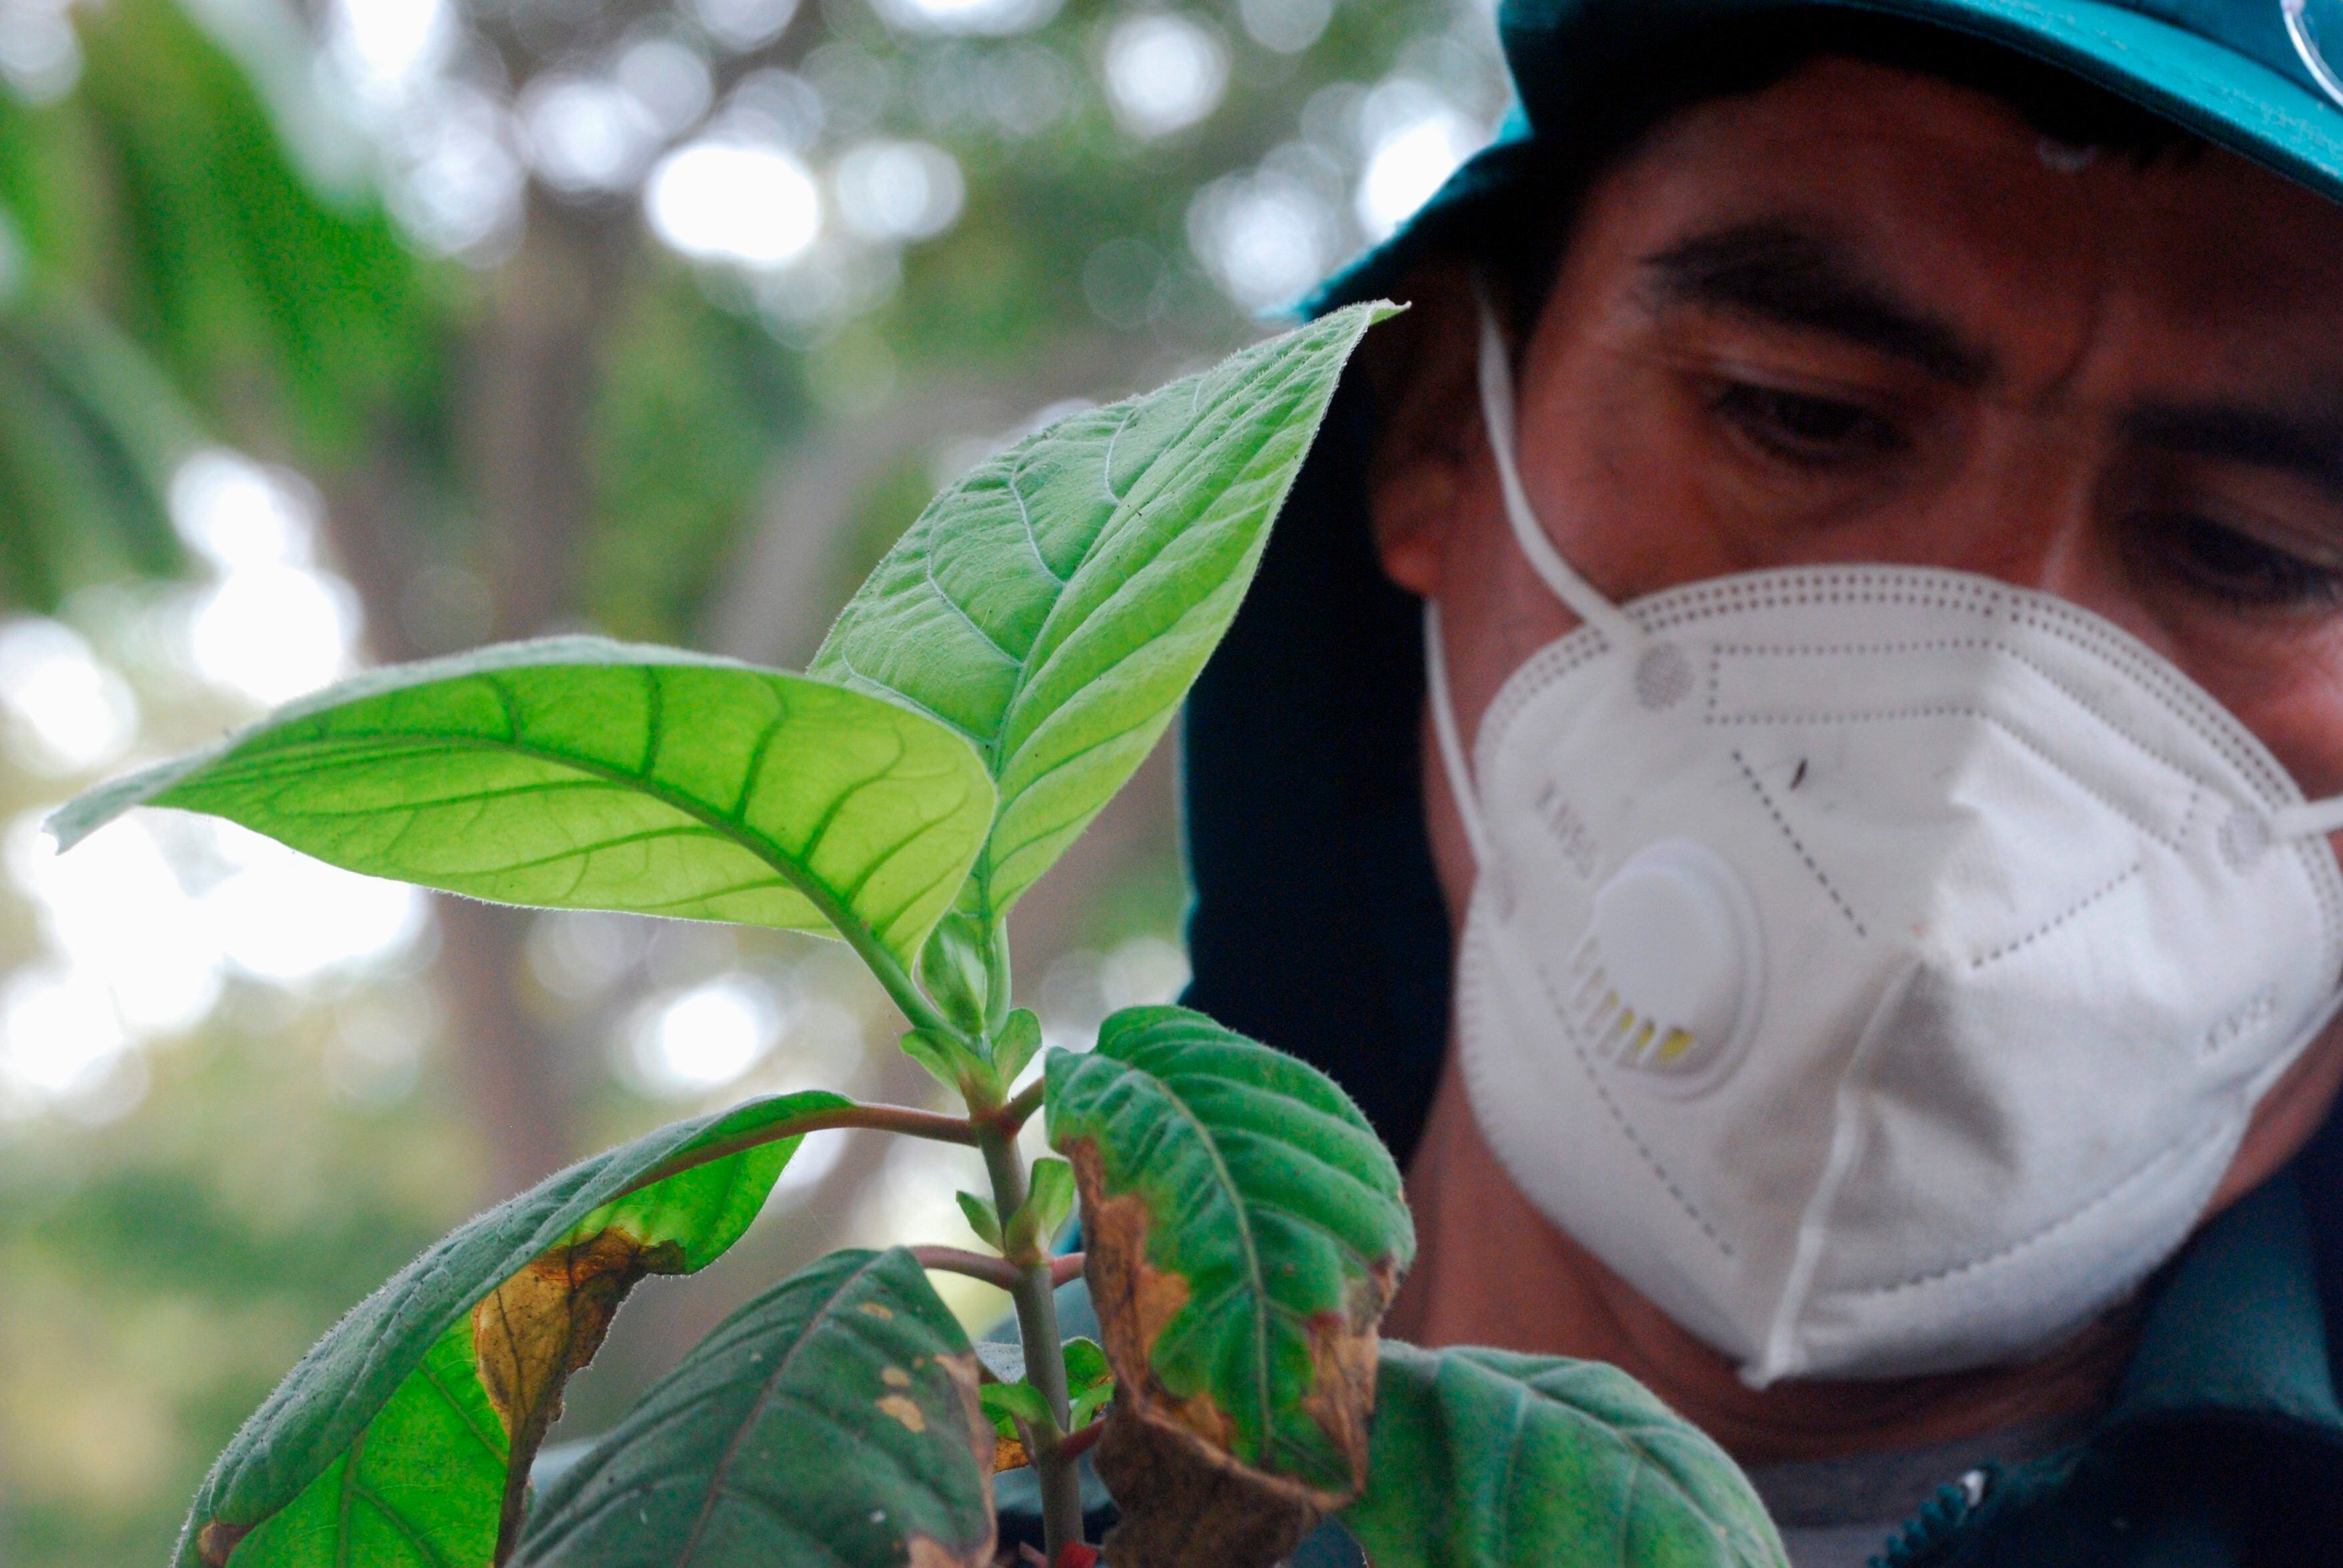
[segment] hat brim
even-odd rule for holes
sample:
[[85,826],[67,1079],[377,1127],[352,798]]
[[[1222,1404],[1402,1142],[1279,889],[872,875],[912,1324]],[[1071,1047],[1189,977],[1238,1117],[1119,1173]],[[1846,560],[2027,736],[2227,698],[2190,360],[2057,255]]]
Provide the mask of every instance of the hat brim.
[[[1654,56],[1691,38],[1697,27],[1732,17],[1855,10],[1910,19],[1980,37],[2048,62],[2338,203],[2343,203],[2343,115],[2293,55],[2278,0],[2267,0],[2253,55],[2139,12],[2096,0],[2066,0],[2056,8],[2030,0],[1648,0],[1632,55],[1605,48],[1601,62],[1573,61],[1571,70],[1590,75],[1650,67]],[[1544,138],[1567,134],[1572,95],[1544,92],[1534,78],[1523,95],[1528,112],[1515,111],[1496,142],[1467,160],[1400,229],[1331,278],[1301,307],[1309,316],[1390,292],[1418,260],[1515,195],[1537,162],[1531,151]],[[1551,66],[1534,22],[1507,41],[1517,71]],[[2275,68],[2256,55],[2284,59],[2288,69]],[[1568,29],[1560,17],[1547,29],[1559,35]],[[1564,4],[1563,15],[1585,8]]]

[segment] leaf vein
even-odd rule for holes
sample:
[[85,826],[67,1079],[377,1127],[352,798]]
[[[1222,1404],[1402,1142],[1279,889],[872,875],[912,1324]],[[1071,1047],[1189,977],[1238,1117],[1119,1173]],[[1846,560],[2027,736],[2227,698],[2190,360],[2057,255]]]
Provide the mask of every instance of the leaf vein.
[[937,598],[948,608],[990,649],[1013,667],[1021,667],[1022,659],[1003,646],[974,618],[968,609],[950,595],[934,575],[934,550],[923,548],[920,551],[921,564],[925,581]]
[[739,1448],[764,1409],[780,1389],[780,1382],[793,1367],[799,1351],[812,1339],[851,1287],[877,1269],[888,1255],[879,1252],[854,1271],[810,1315],[759,1386],[755,1398],[709,1473],[709,1494],[677,1558],[678,1568],[692,1560],[719,1498],[726,1490],[726,1478],[739,1455]]
[[1055,570],[1041,549],[1029,503],[1019,484],[1031,459],[1031,452],[1021,455],[1005,477],[1005,487],[1017,504],[1021,521],[1028,544],[1042,571],[1062,588],[1069,578]]

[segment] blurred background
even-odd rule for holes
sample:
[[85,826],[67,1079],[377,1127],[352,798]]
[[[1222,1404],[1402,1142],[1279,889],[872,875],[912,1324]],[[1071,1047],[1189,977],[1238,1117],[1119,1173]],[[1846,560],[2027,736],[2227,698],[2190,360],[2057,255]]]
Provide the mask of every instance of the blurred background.
[[[800,666],[848,592],[940,484],[1037,424],[1195,369],[1265,329],[1258,319],[1393,226],[1491,130],[1505,104],[1485,0],[0,0],[0,1563],[22,1568],[160,1563],[208,1460],[316,1334],[437,1232],[586,1152],[748,1093],[809,1086],[924,1102],[932,1086],[894,1051],[892,1010],[840,946],[715,927],[488,909],[336,872],[208,819],[141,812],[58,859],[37,827],[47,809],[100,777],[186,748],[363,665],[578,628]],[[809,1139],[759,1230],[705,1276],[639,1292],[555,1437],[591,1432],[733,1304],[837,1244],[968,1239],[950,1193],[978,1180],[946,1152],[830,1133]],[[1013,921],[1021,991],[1058,1042],[1081,1044],[1111,1008],[1171,997],[1184,981],[1172,759],[1161,753]]]

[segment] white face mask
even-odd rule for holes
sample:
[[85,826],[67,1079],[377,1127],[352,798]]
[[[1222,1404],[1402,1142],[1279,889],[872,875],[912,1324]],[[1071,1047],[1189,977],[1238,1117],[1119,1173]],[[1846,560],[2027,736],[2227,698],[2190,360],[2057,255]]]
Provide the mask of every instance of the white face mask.
[[1786,569],[1699,582],[1614,608],[1562,560],[1532,516],[1513,467],[1510,376],[1493,324],[1484,329],[1482,391],[1512,528],[1533,566],[1584,623],[1514,672],[1483,717],[1469,772],[1451,713],[1435,606],[1426,622],[1435,729],[1479,868],[1456,974],[1461,1057],[1474,1113],[1512,1178],[1545,1214],[1759,1386],[1786,1376],[1894,1376],[1973,1367],[2040,1353],[2133,1291],[2187,1237],[2236,1151],[2254,1105],[2334,1010],[2343,959],[2343,876],[2324,834],[2343,824],[2343,799],[2308,805],[2282,767],[2235,718],[2165,659],[2113,625],[2061,600],[1952,570],[1865,566]]

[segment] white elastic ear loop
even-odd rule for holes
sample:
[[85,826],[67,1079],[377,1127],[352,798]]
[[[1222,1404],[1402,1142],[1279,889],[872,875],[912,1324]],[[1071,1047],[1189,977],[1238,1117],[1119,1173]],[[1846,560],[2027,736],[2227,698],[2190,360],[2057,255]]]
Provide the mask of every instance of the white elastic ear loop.
[[2343,831],[2343,795],[2287,808],[2271,814],[2268,823],[2270,834],[2274,839],[2285,840]]
[[1552,544],[1534,516],[1518,474],[1514,451],[1516,423],[1510,362],[1493,309],[1484,293],[1480,296],[1481,336],[1478,370],[1483,411],[1508,520],[1520,549],[1549,589],[1584,621],[1597,629],[1614,649],[1634,647],[1644,641],[1641,628],[1577,572]]
[[1477,796],[1467,765],[1450,695],[1439,609],[1436,601],[1427,598],[1424,604],[1424,635],[1427,689],[1439,752],[1476,867],[1491,863],[1487,839]]

